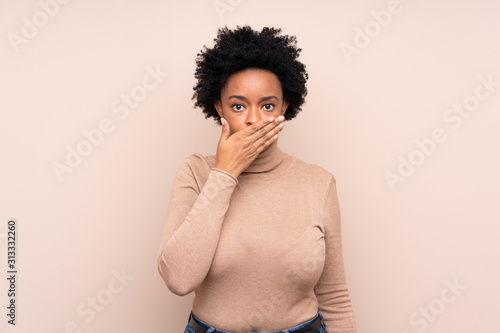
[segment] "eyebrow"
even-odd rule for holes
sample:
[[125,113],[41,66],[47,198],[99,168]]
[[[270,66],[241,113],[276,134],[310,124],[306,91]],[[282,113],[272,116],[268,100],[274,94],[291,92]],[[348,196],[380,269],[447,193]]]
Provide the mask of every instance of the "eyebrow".
[[[243,96],[239,95],[232,95],[228,97],[228,100],[232,98],[236,98],[244,100],[247,100],[247,98]],[[275,96],[265,96],[267,97],[263,97],[259,100],[262,101],[269,100],[274,98],[274,99],[278,100],[279,99]]]

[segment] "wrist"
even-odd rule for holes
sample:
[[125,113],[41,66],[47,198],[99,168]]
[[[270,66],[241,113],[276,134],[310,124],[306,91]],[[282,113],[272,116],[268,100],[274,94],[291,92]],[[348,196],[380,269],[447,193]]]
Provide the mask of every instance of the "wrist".
[[230,174],[235,178],[237,179],[240,173],[239,173],[224,166],[217,164],[214,167],[217,169],[224,171]]

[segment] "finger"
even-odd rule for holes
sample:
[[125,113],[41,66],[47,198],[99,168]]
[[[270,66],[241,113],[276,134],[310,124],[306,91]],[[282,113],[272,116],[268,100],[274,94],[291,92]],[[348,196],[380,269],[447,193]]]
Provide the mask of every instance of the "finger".
[[272,118],[274,119],[270,121],[267,119],[262,121],[256,124],[249,127],[248,130],[247,134],[250,138],[252,142],[256,142],[267,135],[268,135],[268,133],[275,129],[278,125],[284,121],[277,118]]
[[259,136],[255,139],[261,144],[264,143],[274,137],[274,135],[281,131],[284,126],[284,119],[281,119],[278,117],[271,122],[262,129],[258,131],[257,132]]
[[266,143],[268,147],[272,142],[278,138],[278,135],[280,131],[284,128],[284,122],[279,122],[279,124],[278,124],[268,132],[257,140],[256,141],[257,145],[266,147]]
[[[246,137],[250,137],[255,136],[254,140],[256,140],[267,133],[275,124],[275,120],[274,117],[270,117],[270,118],[262,120],[244,129],[242,135]],[[268,120],[271,119],[273,120]]]

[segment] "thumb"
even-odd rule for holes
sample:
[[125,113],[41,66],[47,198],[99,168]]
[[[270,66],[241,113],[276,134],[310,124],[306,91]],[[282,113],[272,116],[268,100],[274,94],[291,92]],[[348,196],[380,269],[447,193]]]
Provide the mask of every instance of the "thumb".
[[222,129],[221,138],[222,141],[228,138],[230,130],[229,131],[229,126],[225,120],[224,118],[221,118],[222,125]]

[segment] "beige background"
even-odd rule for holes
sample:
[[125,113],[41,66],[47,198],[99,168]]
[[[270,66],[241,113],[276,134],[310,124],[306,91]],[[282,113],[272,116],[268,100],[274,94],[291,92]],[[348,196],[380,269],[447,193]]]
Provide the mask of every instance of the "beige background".
[[[191,100],[196,54],[204,44],[211,45],[218,26],[248,24],[258,29],[268,24],[283,28],[286,34],[296,35],[310,78],[305,109],[281,131],[279,145],[283,150],[307,162],[319,164],[336,175],[342,218],[346,274],[360,333],[469,332],[499,332],[499,217],[500,157],[498,151],[500,119],[500,2],[491,0],[445,1],[263,1],[259,0],[137,1],[40,1],[1,1],[0,6],[1,90],[0,261],[5,277],[7,220],[14,218],[18,221],[18,245],[17,326],[6,324],[7,280],[0,278],[1,332],[126,332],[175,333],[185,328],[193,294],[181,298],[169,292],[157,271],[156,256],[166,216],[170,187],[176,169],[185,157],[195,152],[214,154],[221,129],[195,109]],[[391,188],[385,177],[387,171],[397,175],[401,157],[420,165]],[[64,165],[69,150],[78,148],[87,155],[58,177],[52,165]],[[414,140],[428,140],[439,131],[433,152],[425,156]],[[121,95],[133,93],[137,101],[127,114]],[[460,115],[452,110],[454,103],[474,110]],[[480,77],[497,82],[488,89],[481,85]],[[161,72],[155,81],[148,77],[148,69]],[[85,130],[95,134],[93,144],[82,134]],[[92,131],[101,125],[102,139]],[[144,77],[150,90],[142,88]],[[366,28],[370,36],[362,39]]]

